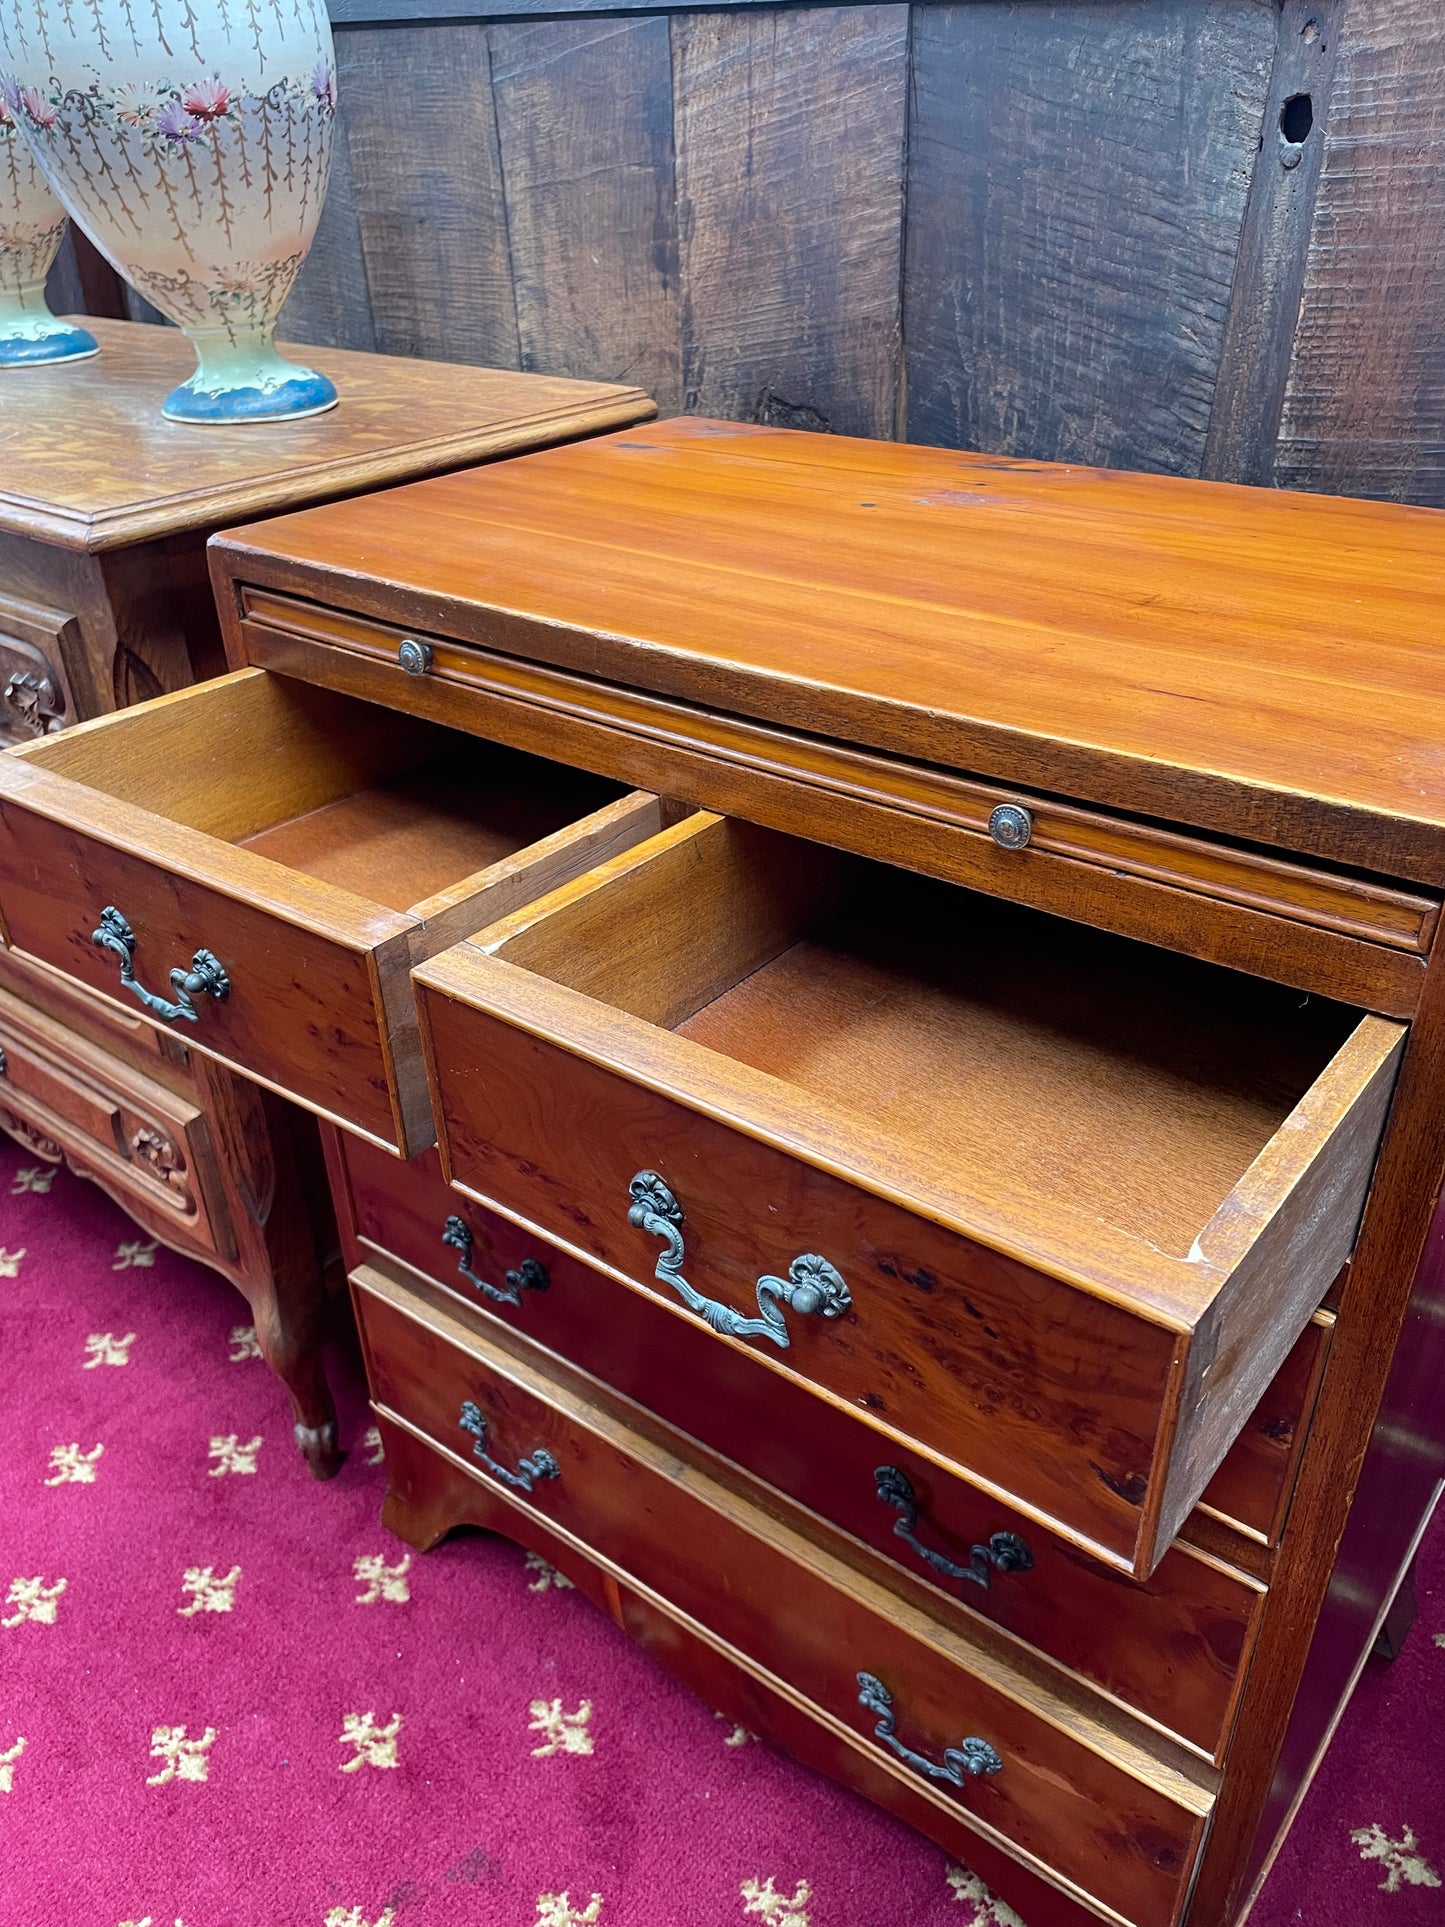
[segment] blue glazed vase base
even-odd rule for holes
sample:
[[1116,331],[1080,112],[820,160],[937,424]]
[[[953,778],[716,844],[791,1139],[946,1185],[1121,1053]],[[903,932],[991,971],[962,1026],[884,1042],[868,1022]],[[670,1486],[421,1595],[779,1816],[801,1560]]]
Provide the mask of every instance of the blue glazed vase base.
[[85,330],[66,327],[57,327],[43,333],[20,335],[0,335],[0,369],[51,365],[61,362],[91,358],[99,353],[99,346],[94,337]]
[[297,367],[293,376],[272,385],[238,386],[210,389],[198,386],[196,378],[174,389],[165,399],[161,412],[166,419],[182,423],[213,426],[237,426],[297,419],[324,413],[337,405],[337,391],[328,378],[318,372]]

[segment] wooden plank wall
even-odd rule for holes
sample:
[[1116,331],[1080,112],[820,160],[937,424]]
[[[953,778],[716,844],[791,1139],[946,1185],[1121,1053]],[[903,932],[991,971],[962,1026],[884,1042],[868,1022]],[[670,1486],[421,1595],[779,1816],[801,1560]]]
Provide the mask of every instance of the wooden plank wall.
[[366,26],[338,30],[339,79],[347,143],[320,239],[285,319],[293,338],[640,381],[664,408],[1094,462],[1199,473],[1276,39],[1274,0],[964,0],[964,4],[812,6]]
[[691,411],[1048,458],[1445,503],[1445,11],[1436,0],[1020,0],[644,9],[637,0],[497,0],[508,12],[484,18],[476,0],[334,0],[342,119],[334,177],[318,240],[282,323],[289,339],[633,381],[655,393],[664,412]]
[[1340,39],[1326,133],[1325,154],[1284,406],[1275,475],[1285,486],[1367,494],[1445,507],[1445,11],[1436,0],[1351,0]]
[[964,5],[920,8],[915,22],[905,290],[909,430],[918,439],[1192,475],[1200,472],[1275,43],[1273,0],[1151,0],[1149,5]]

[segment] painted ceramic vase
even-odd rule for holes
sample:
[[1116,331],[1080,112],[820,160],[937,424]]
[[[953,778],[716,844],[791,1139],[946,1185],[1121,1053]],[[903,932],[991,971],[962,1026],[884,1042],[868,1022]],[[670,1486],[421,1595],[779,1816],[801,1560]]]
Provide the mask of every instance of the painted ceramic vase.
[[0,369],[84,358],[97,353],[96,340],[87,332],[57,319],[48,308],[44,293],[46,277],[68,226],[67,217],[38,166],[9,109],[0,100]]
[[0,10],[0,94],[63,205],[134,287],[189,335],[198,354],[196,374],[166,398],[163,413],[175,420],[226,425],[314,414],[335,405],[336,392],[324,375],[282,359],[273,345],[275,323],[315,233],[328,179],[336,101],[331,29],[319,0],[8,0]]

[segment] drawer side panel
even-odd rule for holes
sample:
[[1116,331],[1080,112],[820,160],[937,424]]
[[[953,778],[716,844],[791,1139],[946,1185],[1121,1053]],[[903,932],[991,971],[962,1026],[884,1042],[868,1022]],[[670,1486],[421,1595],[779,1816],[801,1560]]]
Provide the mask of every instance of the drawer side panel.
[[1195,1338],[1182,1408],[1185,1416],[1160,1507],[1156,1546],[1160,1551],[1172,1539],[1308,1320],[1351,1252],[1367,1196],[1404,1046],[1404,1032],[1399,1026],[1368,1016],[1252,1167],[1200,1239],[1200,1254],[1228,1276]]

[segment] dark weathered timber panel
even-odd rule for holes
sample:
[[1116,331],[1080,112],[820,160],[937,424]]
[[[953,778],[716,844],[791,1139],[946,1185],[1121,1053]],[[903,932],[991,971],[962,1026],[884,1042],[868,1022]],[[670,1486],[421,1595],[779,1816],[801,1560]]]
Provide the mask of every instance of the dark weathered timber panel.
[[1209,477],[1265,485],[1272,480],[1294,329],[1299,310],[1341,19],[1348,0],[1284,0],[1264,120],[1263,143],[1252,181],[1202,470]]
[[673,15],[674,115],[684,311],[683,360],[686,407],[693,411],[852,434],[890,436],[897,428],[900,321],[900,265],[909,11],[904,5]]
[[143,296],[127,283],[123,290],[126,313],[123,317],[135,322],[159,325],[174,325],[167,322],[166,317]]
[[506,367],[517,366],[518,347],[486,30],[478,25],[356,30],[337,37],[338,87],[347,119],[352,181],[377,348],[383,352]]
[[1170,473],[1199,473],[1275,42],[1276,12],[1271,0],[1062,0],[1058,5],[972,0],[968,5],[915,7],[905,324],[909,439]]
[[45,292],[47,303],[53,313],[59,315],[90,312],[81,283],[81,279],[76,259],[72,230],[68,229],[47,277]]
[[372,351],[378,346],[373,323],[360,226],[354,195],[349,135],[350,117],[344,100],[338,117],[327,196],[313,245],[281,316],[278,332],[283,340]]
[[72,312],[162,325],[165,317],[127,283],[121,274],[73,222],[67,230],[47,280],[46,297],[51,310],[57,314]]
[[682,407],[681,328],[672,132],[672,71],[667,20],[651,17],[520,24],[490,28],[491,58],[522,366],[532,372],[632,382],[652,394],[667,413]]
[[1445,52],[1445,16],[1436,0],[1350,0],[1336,72],[1304,289],[1276,462],[1276,480],[1285,486],[1377,496],[1445,507]]

